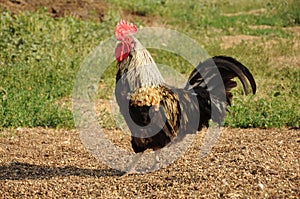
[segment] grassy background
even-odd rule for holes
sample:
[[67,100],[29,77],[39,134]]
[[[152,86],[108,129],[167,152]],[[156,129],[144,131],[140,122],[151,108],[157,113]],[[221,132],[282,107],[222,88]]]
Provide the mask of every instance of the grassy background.
[[[233,104],[227,117],[225,125],[233,127],[299,127],[300,113],[299,100],[300,96],[299,41],[299,36],[288,28],[300,26],[300,3],[296,0],[282,1],[272,0],[260,1],[256,0],[226,1],[215,1],[199,0],[184,1],[162,0],[125,1],[107,0],[109,6],[102,22],[85,21],[70,17],[60,18],[51,18],[44,9],[31,13],[27,12],[18,15],[14,15],[6,11],[0,13],[1,20],[0,41],[0,128],[25,126],[32,127],[40,126],[45,127],[53,127],[74,128],[72,113],[70,109],[74,79],[81,64],[87,54],[103,40],[113,35],[115,25],[120,17],[129,18],[139,25],[156,25],[171,28],[179,31],[198,41],[207,51],[211,55],[217,55],[222,54],[235,57],[247,66],[253,73],[258,85],[257,94],[253,96],[243,96],[240,88],[234,91],[235,95]],[[190,70],[186,66],[184,61],[172,54],[151,50],[156,61],[173,67],[187,77]],[[100,82],[102,90],[99,98],[108,99],[114,86],[115,67],[113,63]],[[229,38],[234,39],[241,35],[253,36],[254,40],[241,42],[237,45],[228,45]]]

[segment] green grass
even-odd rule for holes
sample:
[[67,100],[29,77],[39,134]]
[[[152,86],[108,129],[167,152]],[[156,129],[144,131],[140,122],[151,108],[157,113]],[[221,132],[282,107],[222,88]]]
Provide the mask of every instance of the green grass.
[[[299,67],[289,59],[297,56],[299,64],[299,50],[294,46],[294,42],[300,41],[298,37],[284,27],[299,26],[300,20],[299,1],[293,0],[281,2],[276,0],[260,1],[182,1],[168,0],[152,1],[148,0],[138,1],[126,1],[107,0],[111,5],[106,14],[102,23],[83,21],[70,17],[54,19],[48,16],[45,10],[41,10],[35,13],[24,13],[17,16],[7,12],[0,13],[1,20],[0,43],[0,128],[6,128],[23,126],[34,127],[38,126],[53,127],[74,128],[71,106],[72,91],[76,73],[79,69],[80,65],[89,52],[103,40],[113,35],[114,28],[116,21],[126,13],[130,13],[136,16],[138,25],[145,25],[142,20],[145,18],[161,20],[162,25],[182,32],[196,40],[212,55],[222,54],[235,57],[247,66],[253,72],[258,85],[257,95],[253,96],[242,96],[241,87],[234,91],[234,101],[224,125],[234,127],[290,127],[299,126],[300,116],[300,109],[298,101],[300,96],[299,87]],[[187,63],[179,57],[170,53],[151,50],[155,59],[160,63],[172,66],[186,77],[192,68],[187,67]],[[113,89],[115,69],[113,63],[104,74],[100,82],[102,90],[97,97],[104,99],[109,99]],[[256,42],[245,42],[225,49],[220,47],[222,42],[221,37],[225,35],[250,35],[259,37]],[[263,29],[254,29],[250,26],[268,25]],[[276,58],[285,57],[286,62],[277,63]],[[252,10],[262,10],[255,14],[251,14]],[[104,110],[105,118],[109,118],[108,112]],[[111,119],[107,119],[108,123],[112,123]]]
[[72,18],[52,19],[43,10],[36,13],[27,13],[13,17],[10,13],[2,13],[1,18],[1,26],[0,45],[2,50],[0,54],[1,67],[0,70],[1,77],[0,82],[0,126],[7,127],[27,126],[32,127],[36,126],[57,127],[73,127],[73,117],[69,107],[61,105],[59,102],[65,98],[71,98],[73,83],[77,70],[85,55],[103,38],[110,34],[101,25],[88,22],[83,22]]

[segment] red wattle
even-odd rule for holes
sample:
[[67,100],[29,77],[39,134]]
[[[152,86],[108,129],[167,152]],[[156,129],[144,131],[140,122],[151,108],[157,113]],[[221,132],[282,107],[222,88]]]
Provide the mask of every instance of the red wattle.
[[121,43],[119,43],[116,48],[115,51],[115,56],[118,62],[120,62],[127,58],[130,52],[130,48],[129,45],[123,42]]

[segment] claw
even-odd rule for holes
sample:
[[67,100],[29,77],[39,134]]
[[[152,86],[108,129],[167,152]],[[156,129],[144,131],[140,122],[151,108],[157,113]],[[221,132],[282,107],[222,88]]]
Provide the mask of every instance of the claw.
[[126,176],[137,174],[142,174],[145,172],[139,172],[134,169],[133,169],[131,170],[130,170],[126,172],[121,176],[119,177],[121,178],[128,177]]

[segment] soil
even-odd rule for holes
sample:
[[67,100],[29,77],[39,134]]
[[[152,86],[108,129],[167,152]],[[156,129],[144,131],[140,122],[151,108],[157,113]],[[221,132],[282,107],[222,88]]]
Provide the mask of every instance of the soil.
[[[82,143],[76,130],[29,128],[20,128],[16,129],[7,129],[0,131],[0,198],[300,198],[300,129],[238,129],[224,128],[218,142],[206,157],[200,158],[199,153],[205,129],[197,134],[193,143],[185,155],[166,167],[154,172],[143,174],[134,174],[122,177],[122,172],[108,167],[88,152]],[[52,17],[60,17],[71,15],[83,19],[101,20],[105,14],[106,3],[100,0],[38,0],[34,1],[26,0],[0,0],[0,8],[9,10],[16,14],[26,10],[33,11],[45,6]],[[107,135],[112,141],[125,149],[130,150],[130,139],[128,135],[123,135],[120,131],[112,129],[106,129]],[[233,45],[235,45],[246,38],[238,38]]]
[[244,15],[248,14],[249,16],[249,14],[254,15],[256,16],[261,14],[265,12],[266,10],[262,8],[263,9],[259,9],[251,10],[247,12],[242,12],[230,13],[222,14],[225,16],[237,16]]
[[[184,155],[168,166],[160,170],[144,174],[133,174],[121,178],[122,172],[110,168],[93,157],[84,147],[76,130],[61,130],[36,128],[32,129],[22,128],[1,131],[0,146],[0,198],[133,198],[137,197],[142,198],[296,198],[300,196],[300,130],[276,129],[236,129],[224,128],[218,142],[207,156],[203,158],[198,157],[205,129],[196,135],[193,144]],[[117,145],[128,149],[129,136]],[[112,140],[119,140],[118,132],[114,133],[114,130],[110,130]]]
[[222,36],[221,39],[222,40],[221,47],[224,49],[232,48],[233,47],[242,44],[243,42],[252,43],[256,42],[261,38],[257,36],[243,35],[231,35],[229,36]]
[[108,5],[102,0],[33,0],[35,1],[29,0],[0,0],[0,8],[11,11],[13,13],[17,14],[24,11],[36,11],[39,9],[46,8],[50,15],[54,17],[74,16],[83,19],[88,19],[101,21],[104,17],[105,11]]

